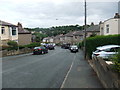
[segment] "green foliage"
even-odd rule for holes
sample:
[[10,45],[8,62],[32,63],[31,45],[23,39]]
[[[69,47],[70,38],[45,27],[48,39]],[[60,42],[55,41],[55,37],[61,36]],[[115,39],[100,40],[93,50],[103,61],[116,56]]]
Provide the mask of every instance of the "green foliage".
[[40,42],[33,42],[33,43],[26,45],[19,45],[19,49],[27,48],[31,48],[31,49],[38,46],[41,46]]
[[33,43],[26,45],[23,47],[32,48],[42,45],[38,42],[33,42]]
[[[86,39],[86,46],[87,54],[91,59],[92,52],[95,51],[96,47],[106,45],[113,44],[120,45],[120,35],[109,35],[105,36],[100,36],[90,37]],[[83,43],[84,43],[83,41],[80,45],[83,47]]]
[[8,50],[9,46],[7,45],[3,45],[2,48],[2,50]]
[[94,32],[91,36],[90,34],[90,37],[95,37],[96,35]]
[[17,50],[18,48],[18,43],[14,41],[10,41],[7,43],[9,46],[10,47],[6,49],[10,50]]
[[21,49],[25,48],[25,45],[19,45],[19,49]]
[[[38,28],[40,27],[34,28],[24,28],[30,31],[34,31],[39,32],[40,31],[48,36],[55,36],[61,34],[65,34],[71,31],[77,31],[85,29],[84,28],[84,26],[74,25],[70,25],[66,26],[59,26],[47,28]],[[89,25],[86,26],[89,27]]]
[[37,33],[32,34],[36,36],[35,41],[38,42],[39,42],[44,38],[48,36],[45,34],[40,33],[36,32]]
[[113,58],[112,56],[111,61],[113,61],[114,65],[113,63],[113,69],[116,71],[120,73],[120,49],[118,53],[119,54],[116,54]]

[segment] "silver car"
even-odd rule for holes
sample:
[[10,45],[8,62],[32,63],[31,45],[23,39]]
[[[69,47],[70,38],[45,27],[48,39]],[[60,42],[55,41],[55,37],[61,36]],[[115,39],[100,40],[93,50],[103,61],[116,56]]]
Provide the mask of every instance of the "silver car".
[[104,45],[106,46],[97,47],[95,52],[92,53],[92,59],[99,57],[103,58],[104,59],[108,59],[112,57],[113,57],[113,55],[117,54],[119,49],[120,49],[120,46],[118,45]]

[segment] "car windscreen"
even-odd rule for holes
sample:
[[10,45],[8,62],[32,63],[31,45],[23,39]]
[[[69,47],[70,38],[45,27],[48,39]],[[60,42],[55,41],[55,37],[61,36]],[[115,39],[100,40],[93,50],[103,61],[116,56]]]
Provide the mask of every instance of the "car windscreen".
[[40,47],[34,47],[34,49],[40,49]]
[[75,46],[70,47],[76,49],[79,47]]
[[104,50],[104,51],[109,52],[118,52],[120,49],[120,47],[112,47],[114,48],[109,48]]
[[95,51],[95,53],[103,51],[98,49]]

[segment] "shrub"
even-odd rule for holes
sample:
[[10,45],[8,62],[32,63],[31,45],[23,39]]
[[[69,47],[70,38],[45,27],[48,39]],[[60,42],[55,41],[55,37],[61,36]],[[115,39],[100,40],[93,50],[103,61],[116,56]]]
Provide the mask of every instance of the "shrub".
[[38,42],[33,42],[33,43],[26,45],[25,46],[25,47],[30,48],[32,48],[42,45]]
[[[90,37],[86,39],[86,49],[88,57],[91,58],[92,52],[95,51],[96,47],[106,45],[113,44],[120,45],[120,41],[119,43],[120,38],[120,34],[118,35],[114,35],[100,36]],[[83,47],[83,43],[84,43],[83,41],[80,45]]]
[[2,50],[6,50],[10,47],[8,45],[4,45],[0,48],[2,48]]
[[19,45],[19,49],[21,49],[25,48],[25,45]]
[[14,41],[10,41],[7,43],[9,46],[8,50],[17,50],[18,48],[18,43]]
[[112,59],[111,57],[111,62],[112,60],[114,64],[113,65],[113,69],[118,72],[120,73],[120,52],[119,50],[118,54],[116,54]]

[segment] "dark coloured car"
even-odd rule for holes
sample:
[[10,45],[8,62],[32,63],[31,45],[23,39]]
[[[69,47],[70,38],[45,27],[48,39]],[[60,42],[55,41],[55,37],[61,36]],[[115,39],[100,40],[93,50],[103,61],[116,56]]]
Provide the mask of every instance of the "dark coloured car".
[[46,47],[42,46],[38,47],[34,47],[33,52],[34,56],[36,53],[36,55],[48,53],[48,49]]
[[54,50],[56,48],[52,45],[49,45],[46,47],[50,50]]
[[62,43],[61,48],[68,49],[70,48],[70,44],[63,44]]
[[70,47],[70,51],[73,52],[78,52],[78,47],[75,45],[74,45]]

